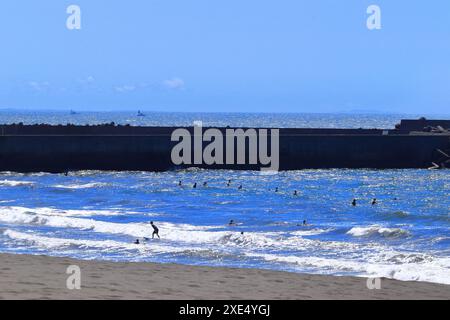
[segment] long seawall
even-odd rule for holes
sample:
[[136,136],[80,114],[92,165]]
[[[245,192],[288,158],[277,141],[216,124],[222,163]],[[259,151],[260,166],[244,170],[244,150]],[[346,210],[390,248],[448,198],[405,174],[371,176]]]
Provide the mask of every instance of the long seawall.
[[[180,169],[188,167],[199,167],[215,169],[256,170],[261,168],[261,164],[189,164],[175,165],[171,158],[172,149],[178,143],[170,140],[175,127],[141,127],[108,125],[86,126],[64,125],[59,126],[41,125],[0,125],[0,171],[33,172],[63,172],[75,170],[162,171]],[[279,129],[279,170],[293,170],[313,168],[428,168],[434,163],[444,163],[448,160],[442,155],[450,150],[450,133],[446,132],[436,133],[411,131],[401,127],[394,130],[368,129]],[[227,128],[218,128],[224,135]],[[193,133],[194,128],[184,128]]]

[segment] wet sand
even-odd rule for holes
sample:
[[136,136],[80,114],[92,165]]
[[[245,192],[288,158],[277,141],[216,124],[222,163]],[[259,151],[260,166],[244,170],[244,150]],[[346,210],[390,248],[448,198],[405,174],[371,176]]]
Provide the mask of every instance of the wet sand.
[[[450,299],[450,286],[423,282],[409,282],[381,279],[381,289],[368,290],[366,278],[352,277],[341,277],[301,274],[253,269],[242,269],[207,267],[200,267],[170,264],[142,263],[120,263],[100,261],[88,261],[42,256],[0,254],[0,299],[203,299],[252,299],[397,299]],[[68,290],[67,285],[67,268],[72,265],[78,265],[81,271],[81,290]]]

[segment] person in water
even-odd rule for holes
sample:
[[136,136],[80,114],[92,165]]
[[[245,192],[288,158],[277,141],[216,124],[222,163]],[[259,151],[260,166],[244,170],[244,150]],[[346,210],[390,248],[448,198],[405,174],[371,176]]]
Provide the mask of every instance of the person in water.
[[152,220],[150,223],[153,228],[152,239],[153,239],[155,235],[160,239],[159,232],[159,230],[156,225],[155,226]]
[[178,186],[182,186],[182,181],[180,180],[178,184]]
[[276,194],[279,190],[279,188],[277,186],[275,189]]
[[238,188],[238,190],[242,190],[243,188],[242,183]]
[[193,187],[194,189],[197,188],[197,183],[194,183]]
[[134,244],[140,244],[139,238],[138,240],[137,238],[134,242]]
[[378,204],[377,203],[377,199],[375,198],[373,199],[371,204],[374,205]]
[[353,199],[352,204],[352,206],[356,206],[356,199]]
[[207,182],[204,182],[203,185],[203,187],[206,187],[207,186]]
[[298,194],[297,190],[295,190],[293,195],[296,196],[298,196]]
[[233,221],[235,220],[230,220],[229,225],[230,226],[234,226],[237,224]]
[[229,179],[227,183],[227,187],[229,187],[231,184],[231,179]]

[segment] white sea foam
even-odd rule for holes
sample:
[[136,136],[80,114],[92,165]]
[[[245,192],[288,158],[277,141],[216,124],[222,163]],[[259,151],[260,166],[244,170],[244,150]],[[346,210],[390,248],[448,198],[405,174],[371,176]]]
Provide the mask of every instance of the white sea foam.
[[[165,222],[158,222],[157,224],[160,230],[160,234],[164,239],[181,243],[200,244],[220,244],[228,246],[240,247],[245,246],[259,248],[265,248],[270,247],[277,248],[281,246],[294,249],[305,249],[309,246],[313,245],[312,240],[304,239],[301,237],[285,237],[278,233],[265,233],[253,232],[242,235],[238,232],[215,230],[219,227],[207,226],[195,226],[187,224],[176,224]],[[72,217],[68,212],[47,208],[33,209],[18,207],[4,207],[0,209],[0,221],[11,224],[32,225],[53,227],[60,228],[71,228],[109,234],[119,234],[128,235],[134,237],[148,237],[153,231],[152,227],[147,223],[119,223],[99,221],[92,219],[77,217]],[[333,245],[332,241],[325,245]],[[342,245],[348,246],[348,244],[342,243]]]
[[10,171],[2,171],[1,173],[0,171],[0,176],[9,177],[19,177],[28,176],[39,177],[47,175],[51,175],[51,173],[43,172],[25,173],[21,173]]
[[[187,224],[177,224],[158,221],[157,225],[160,230],[160,234],[164,239],[181,243],[213,245],[223,245],[229,247],[268,248],[285,248],[295,250],[309,250],[313,249],[354,251],[360,249],[357,244],[342,242],[312,240],[297,236],[276,232],[247,232],[243,235],[238,231],[224,230],[220,227],[214,226],[195,226]],[[99,233],[128,235],[134,237],[148,237],[153,231],[149,223],[119,223],[98,221],[87,217],[100,214],[103,212],[86,210],[63,210],[47,208],[0,207],[0,221],[11,224],[46,226],[60,228],[69,228],[92,231]],[[116,214],[114,211],[103,211],[104,215]]]
[[30,181],[24,181],[6,180],[1,180],[0,182],[0,186],[11,187],[18,187],[25,186],[29,187],[34,185],[34,182]]
[[[48,208],[32,209],[17,207],[4,207],[0,209],[0,221],[11,224],[40,225],[62,228],[72,228],[84,230],[89,230],[101,233],[129,235],[135,237],[148,237],[152,232],[152,227],[147,223],[117,223],[98,221],[93,219],[74,217],[70,217],[63,212],[59,212]],[[194,226],[186,224],[176,224],[165,222],[158,222],[158,226],[161,234],[164,234],[166,239],[176,241],[196,243],[202,243],[217,240],[228,233],[225,232],[204,231],[215,227],[201,226]]]
[[176,247],[165,244],[158,243],[158,241],[154,241],[150,243],[143,243],[139,245],[132,243],[123,242],[111,240],[99,240],[73,239],[50,237],[40,235],[26,232],[19,232],[8,229],[2,233],[6,236],[11,239],[18,241],[23,241],[30,245],[36,246],[42,248],[57,250],[72,249],[97,249],[104,253],[111,252],[116,253],[124,250],[131,251],[138,251],[141,255],[146,254],[150,255],[154,253],[179,253],[187,251],[201,251],[205,249],[201,247],[184,247],[180,246]]
[[266,261],[287,263],[297,265],[301,267],[308,267],[317,269],[321,274],[330,274],[350,272],[355,273],[360,276],[371,277],[382,277],[405,281],[421,281],[448,284],[450,284],[450,258],[436,258],[432,262],[422,263],[388,264],[384,263],[374,263],[363,261],[326,258],[310,256],[306,257],[288,256],[282,256],[271,254],[247,253],[246,256],[263,258]]
[[283,242],[279,234],[261,233],[255,232],[242,234],[234,232],[233,233],[229,232],[221,233],[220,237],[213,240],[222,245],[229,247],[231,246],[236,247],[244,247],[263,248],[278,247],[287,245],[287,243]]
[[308,236],[317,235],[330,232],[334,230],[332,229],[319,229],[315,228],[315,229],[304,230],[300,230],[292,232],[291,234],[295,236]]
[[354,227],[347,232],[347,234],[357,237],[364,237],[376,235],[388,238],[395,238],[409,235],[409,231],[399,228],[388,228],[380,226],[374,225],[373,226],[365,227]]
[[[77,210],[71,209],[61,209],[45,207],[29,208],[17,206],[10,206],[6,207],[0,207],[0,214],[22,214],[22,213],[30,215],[58,216],[67,217],[79,217],[102,216],[116,216],[130,214],[136,214],[137,212],[128,211],[112,210],[85,210],[81,209]],[[150,212],[148,215],[152,215]]]
[[[235,231],[224,231],[215,226],[195,226],[187,224],[176,224],[165,222],[158,222],[157,224],[160,230],[160,234],[165,240],[192,245],[200,245],[219,246],[231,248],[234,247],[238,248],[242,247],[251,248],[289,248],[295,250],[306,250],[319,247],[323,250],[325,249],[334,250],[338,247],[342,250],[352,250],[354,244],[334,242],[324,242],[309,240],[298,236],[294,237],[285,236],[279,233],[248,232],[243,235]],[[133,237],[149,237],[153,231],[152,227],[147,223],[118,223],[99,221],[92,219],[71,216],[65,212],[47,208],[33,209],[17,207],[5,207],[0,209],[0,221],[10,224],[44,226],[60,228],[70,228],[107,234],[118,234],[127,235]]]
[[28,244],[37,246],[41,248],[54,249],[66,249],[76,247],[80,249],[93,248],[109,249],[120,250],[131,250],[129,249],[138,250],[143,250],[146,248],[143,246],[137,246],[132,243],[127,243],[110,240],[97,241],[95,240],[85,240],[69,239],[50,237],[46,237],[33,234],[29,233],[19,232],[13,230],[7,229],[3,234],[8,237],[15,240],[19,240],[26,241]]
[[79,184],[75,184],[62,185],[60,184],[52,186],[55,188],[66,189],[81,189],[98,188],[110,186],[110,184],[97,182],[98,183],[91,183]]

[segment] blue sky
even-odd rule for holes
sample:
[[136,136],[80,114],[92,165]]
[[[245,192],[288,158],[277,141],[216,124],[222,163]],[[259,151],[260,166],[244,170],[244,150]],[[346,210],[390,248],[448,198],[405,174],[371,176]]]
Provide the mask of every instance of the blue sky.
[[[450,0],[423,1],[388,0],[244,0],[88,0],[58,1],[4,0],[0,6],[0,108],[104,110],[207,111],[287,112],[336,112],[354,110],[417,113],[450,113]],[[67,30],[66,25],[66,8],[71,4],[78,4],[82,11],[82,30]],[[382,15],[382,30],[367,30],[367,7],[372,4],[380,5]]]

